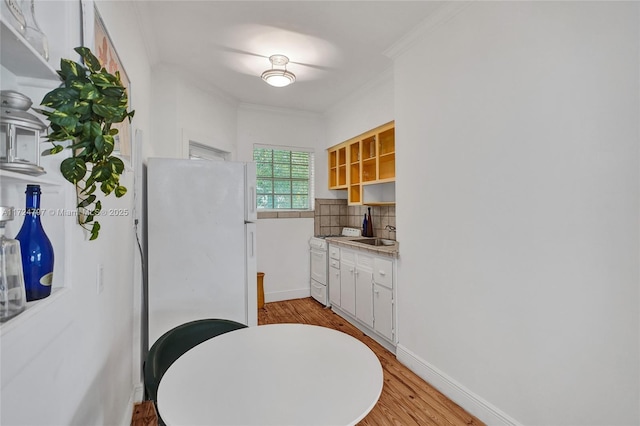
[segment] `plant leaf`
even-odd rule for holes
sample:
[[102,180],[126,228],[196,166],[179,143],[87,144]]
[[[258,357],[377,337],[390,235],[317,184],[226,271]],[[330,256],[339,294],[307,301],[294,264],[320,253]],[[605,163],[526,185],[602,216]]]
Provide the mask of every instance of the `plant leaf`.
[[62,151],[65,148],[61,145],[54,145],[53,147],[42,152],[41,156],[53,155],[58,153]]
[[120,87],[106,87],[102,89],[102,94],[107,97],[119,99],[124,95],[124,88]]
[[80,92],[80,97],[83,99],[88,100],[92,100],[100,98],[101,96],[98,90],[95,85],[89,83],[89,84],[84,85]]
[[99,182],[103,182],[108,179],[112,176],[112,171],[110,166],[108,165],[103,164],[101,165],[96,165],[93,169],[91,175],[92,178]]
[[101,68],[100,62],[99,62],[98,58],[94,56],[90,49],[86,47],[81,46],[73,49],[81,56],[87,67],[91,72],[98,72]]
[[117,186],[115,190],[115,195],[118,199],[119,198],[125,195],[127,191],[127,188],[123,186]]
[[98,237],[100,229],[100,225],[98,221],[94,222],[92,227],[91,232],[90,240],[94,240]]
[[107,121],[112,122],[119,117],[119,112],[118,108],[111,106],[102,105],[95,102],[92,106],[92,111],[97,115],[103,117]]
[[41,103],[41,105],[57,108],[58,106],[78,99],[78,92],[74,90],[63,87],[59,87],[46,94]]
[[70,157],[63,160],[60,166],[61,172],[65,179],[74,184],[84,177],[87,171],[86,165],[84,161],[80,158],[76,157]]
[[103,135],[104,140],[104,144],[105,146],[103,152],[105,155],[109,155],[113,152],[114,146],[114,140],[113,136],[109,135]]
[[92,185],[89,185],[81,192],[87,195],[91,195],[96,189],[97,188],[95,184],[90,184]]
[[62,74],[65,81],[71,76],[76,77],[80,75],[83,67],[79,64],[71,60],[62,58],[60,64],[61,69],[60,71]]
[[95,201],[96,197],[95,195],[91,195],[81,201],[77,206],[79,208],[84,208],[86,207]]
[[125,167],[124,163],[120,158],[116,157],[109,157],[108,162],[112,168],[113,172],[119,175],[123,173]]
[[103,182],[102,181],[101,188],[102,192],[106,195],[109,195],[116,187],[112,180],[107,180]]
[[103,152],[105,146],[104,139],[103,135],[101,134],[96,137],[95,136],[94,143],[95,147],[98,152]]
[[78,117],[74,116],[59,110],[56,110],[49,115],[48,118],[51,123],[56,124],[62,127],[67,128],[75,128],[78,124]]

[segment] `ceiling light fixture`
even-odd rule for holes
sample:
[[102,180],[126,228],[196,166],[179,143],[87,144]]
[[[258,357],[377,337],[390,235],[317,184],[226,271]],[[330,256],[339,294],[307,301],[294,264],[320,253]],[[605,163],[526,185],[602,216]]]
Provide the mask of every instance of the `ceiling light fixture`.
[[[272,69],[262,72],[261,78],[270,85],[276,87],[284,87],[294,82],[296,78],[294,74],[286,69],[286,64],[290,61],[286,56],[277,54],[278,55],[271,55],[269,59],[272,65]],[[275,67],[283,67],[281,68],[273,68]]]

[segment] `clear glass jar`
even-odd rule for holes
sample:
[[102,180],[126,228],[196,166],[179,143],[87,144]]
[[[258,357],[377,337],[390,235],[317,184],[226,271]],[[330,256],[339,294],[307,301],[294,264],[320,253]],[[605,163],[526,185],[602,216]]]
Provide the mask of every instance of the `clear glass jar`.
[[27,40],[34,48],[41,55],[48,61],[49,57],[49,53],[48,40],[46,36],[40,28],[36,20],[35,11],[35,0],[22,0],[21,7],[26,23],[25,32],[25,37]]
[[0,14],[22,35],[24,35],[26,26],[26,21],[23,13],[21,7],[20,0],[0,0]]
[[4,235],[6,221],[13,219],[13,208],[9,207],[0,207],[0,322],[6,321],[14,317],[25,310],[26,305],[25,290],[20,245],[17,240],[8,238]]

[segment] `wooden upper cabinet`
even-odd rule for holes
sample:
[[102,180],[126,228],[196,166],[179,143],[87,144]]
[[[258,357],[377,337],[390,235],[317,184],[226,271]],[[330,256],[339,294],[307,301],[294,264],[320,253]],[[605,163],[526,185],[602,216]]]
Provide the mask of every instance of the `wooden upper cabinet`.
[[329,189],[347,189],[347,153],[345,144],[341,144],[328,149],[329,167]]
[[[348,201],[349,205],[368,203],[363,194],[375,194],[379,188],[367,185],[370,185],[395,182],[395,122],[390,122],[328,149],[329,157],[329,189],[348,189]],[[390,204],[394,201],[389,201],[382,204]],[[379,203],[378,199],[371,203]],[[395,190],[393,196],[395,200]]]
[[362,146],[360,141],[354,141],[349,144],[349,165],[350,163],[348,179],[348,204],[356,204],[360,203],[362,198],[361,175],[362,174],[361,167],[361,157],[362,153],[361,150]]
[[378,135],[378,152],[377,156],[378,160],[378,180],[382,181],[395,180],[395,130],[393,127],[382,131]]

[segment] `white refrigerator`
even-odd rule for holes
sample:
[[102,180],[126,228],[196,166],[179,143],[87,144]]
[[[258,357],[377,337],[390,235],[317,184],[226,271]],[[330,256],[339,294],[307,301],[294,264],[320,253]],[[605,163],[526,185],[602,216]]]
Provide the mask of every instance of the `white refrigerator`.
[[256,202],[256,171],[254,163],[156,158],[149,158],[147,165],[147,237],[148,269],[147,302],[149,347],[165,332],[178,325],[193,320],[207,318],[229,319],[252,326],[257,325]]

